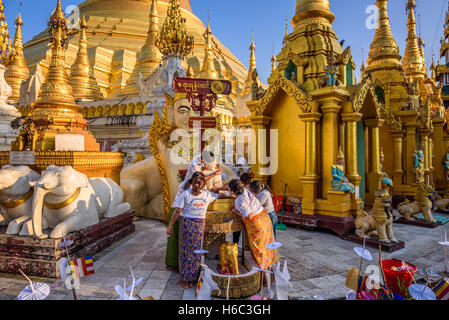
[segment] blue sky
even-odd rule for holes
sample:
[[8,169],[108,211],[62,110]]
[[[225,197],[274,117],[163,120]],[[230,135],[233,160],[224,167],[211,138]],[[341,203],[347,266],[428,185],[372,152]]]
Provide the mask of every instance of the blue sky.
[[[296,0],[229,0],[225,1],[211,0],[191,0],[193,11],[203,22],[207,23],[208,10],[210,10],[212,32],[225,45],[248,67],[249,57],[249,47],[251,39],[251,32],[254,31],[254,35],[256,47],[257,68],[261,78],[265,83],[270,71],[270,61],[273,51],[273,43],[276,54],[281,50],[286,18],[290,21],[294,14]],[[362,48],[365,48],[365,60],[375,31],[366,28],[365,22],[369,15],[364,12],[369,5],[375,4],[375,0],[331,0],[331,9],[337,17],[333,26],[340,40],[345,40],[345,46],[350,44],[358,69],[362,59]],[[440,45],[439,41],[443,33],[443,25],[448,4],[448,0],[416,0],[417,6],[417,12],[421,17],[421,33],[426,44],[425,52],[427,65],[430,66],[433,50],[438,60]],[[22,15],[25,23],[23,30],[25,43],[46,27],[47,20],[55,6],[57,0],[23,0]],[[389,0],[389,12],[393,34],[399,45],[403,55],[407,34],[407,17],[405,9],[406,0]],[[17,14],[20,0],[4,0],[5,12],[11,34],[14,33],[14,21]],[[63,8],[81,3],[81,0],[62,0]],[[294,28],[289,24],[290,33]]]

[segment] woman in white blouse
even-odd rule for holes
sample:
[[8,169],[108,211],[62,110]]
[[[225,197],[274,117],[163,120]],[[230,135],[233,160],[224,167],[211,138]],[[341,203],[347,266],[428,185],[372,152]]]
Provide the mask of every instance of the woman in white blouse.
[[237,180],[233,180],[229,184],[230,191],[236,196],[234,212],[242,217],[242,219],[245,225],[250,247],[254,258],[258,264],[260,268],[267,269],[272,265],[279,261],[277,250],[266,249],[266,245],[275,241],[273,231],[272,223],[270,218],[259,201],[250,191],[243,187],[241,183]]
[[271,193],[267,189],[267,187],[260,182],[255,180],[251,182],[249,186],[249,190],[253,193],[260,202],[264,209],[269,215],[272,222],[274,235],[276,239],[276,227],[278,223],[278,219],[277,215],[275,211]]
[[173,232],[173,225],[179,218],[179,269],[181,276],[181,280],[179,285],[185,289],[192,288],[194,284],[198,279],[201,268],[201,256],[194,251],[201,249],[204,235],[205,223],[208,206],[218,198],[218,195],[205,189],[206,181],[205,175],[197,171],[185,185],[185,190],[173,205],[176,208],[167,230],[169,237]]

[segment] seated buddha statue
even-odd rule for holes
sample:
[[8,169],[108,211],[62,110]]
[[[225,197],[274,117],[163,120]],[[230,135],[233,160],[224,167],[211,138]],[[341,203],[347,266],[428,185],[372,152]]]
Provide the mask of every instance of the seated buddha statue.
[[333,191],[342,191],[346,193],[354,193],[355,188],[353,184],[351,184],[345,175],[344,163],[345,159],[344,155],[340,147],[339,151],[337,155],[337,163],[331,166],[332,174],[332,183],[331,181]]

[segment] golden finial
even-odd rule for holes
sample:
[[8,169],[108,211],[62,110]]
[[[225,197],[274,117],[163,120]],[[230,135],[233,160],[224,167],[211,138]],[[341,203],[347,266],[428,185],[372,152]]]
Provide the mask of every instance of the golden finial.
[[408,29],[408,35],[406,43],[406,47],[404,57],[402,63],[404,69],[405,75],[413,78],[417,76],[422,77],[426,75],[426,69],[421,48],[420,41],[417,35],[416,27],[415,12],[416,8],[416,4],[414,0],[408,0],[406,5],[406,9],[408,12],[408,21],[407,25]]
[[4,10],[5,8],[2,0],[0,0],[0,55],[1,63],[6,66],[12,63],[13,56],[14,52],[12,44],[12,40],[11,40],[7,22],[6,22]]
[[277,60],[276,58],[274,46],[274,41],[273,44],[273,55],[271,59],[271,72],[273,72],[276,68],[276,64]]
[[218,74],[215,67],[212,46],[212,32],[210,26],[210,18],[208,18],[208,23],[207,27],[203,36],[205,39],[206,44],[205,49],[205,57],[203,61],[203,66],[200,75],[201,78],[212,79],[218,79]]
[[380,156],[381,160],[383,158],[385,158],[384,153],[383,147],[381,147],[380,152]]
[[87,23],[83,14],[79,23],[80,29],[79,50],[75,61],[71,68],[71,74],[69,82],[73,90],[73,94],[76,99],[91,100],[100,100],[104,98],[99,86],[94,76],[93,70],[90,65],[87,50],[88,46],[86,30],[87,30]]
[[340,159],[344,159],[345,157],[345,156],[342,150],[342,148],[340,145],[337,155],[337,160]]
[[121,94],[123,96],[134,96],[138,94],[138,92],[136,84],[139,72],[144,79],[151,74],[160,65],[162,58],[161,53],[156,45],[159,34],[159,25],[158,0],[152,0],[149,17],[149,27],[145,44],[143,46],[138,54],[136,63],[125,88]]
[[182,57],[188,56],[192,51],[194,47],[194,38],[192,35],[188,34],[185,25],[185,18],[182,18],[180,9],[179,8],[179,0],[170,0],[166,20],[165,20],[160,33],[156,42],[156,45],[164,56],[176,55]]
[[250,73],[252,73],[252,71],[256,69],[256,54],[255,56],[256,47],[254,41],[254,32],[252,32],[252,35],[250,47],[250,52],[249,69]]
[[11,63],[5,73],[5,78],[8,83],[12,89],[12,94],[9,99],[12,101],[18,102],[20,97],[20,86],[22,82],[27,80],[29,76],[29,71],[23,52],[23,40],[22,31],[23,21],[21,15],[20,8],[18,15],[15,21],[15,30],[16,28],[14,39],[13,54],[11,59]]
[[399,48],[396,41],[393,37],[389,21],[388,12],[388,0],[377,0],[376,2],[379,13],[378,19],[379,23],[375,33],[374,39],[371,45],[368,60],[368,67],[369,71],[378,67],[382,68],[385,64],[396,65],[396,68],[401,68],[401,57]]

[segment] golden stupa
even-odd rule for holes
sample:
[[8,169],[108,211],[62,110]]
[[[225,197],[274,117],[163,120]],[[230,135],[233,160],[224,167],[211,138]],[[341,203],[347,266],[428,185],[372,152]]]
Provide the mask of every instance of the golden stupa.
[[22,81],[26,81],[29,76],[29,72],[23,52],[23,41],[22,30],[23,22],[20,11],[15,21],[15,32],[13,48],[13,56],[11,64],[9,65],[5,74],[5,79],[12,88],[12,94],[9,99],[9,100],[17,103],[19,101],[20,93],[20,85]]
[[[79,112],[80,106],[76,104],[71,85],[69,84],[68,75],[65,69],[65,48],[68,37],[67,22],[61,7],[61,1],[57,0],[57,5],[48,22],[50,30],[51,60],[46,80],[42,85],[36,103],[32,105],[33,110],[31,115],[25,120],[17,137],[11,146],[11,152],[32,152],[34,160],[32,167],[39,171],[43,170],[49,165],[72,165],[75,169],[85,173],[89,176],[99,177],[108,176],[118,182],[121,169],[124,162],[124,155],[120,153],[108,153],[100,152],[99,146],[94,137],[87,129],[87,122]],[[9,152],[5,152],[0,155],[1,165],[9,162]]]

